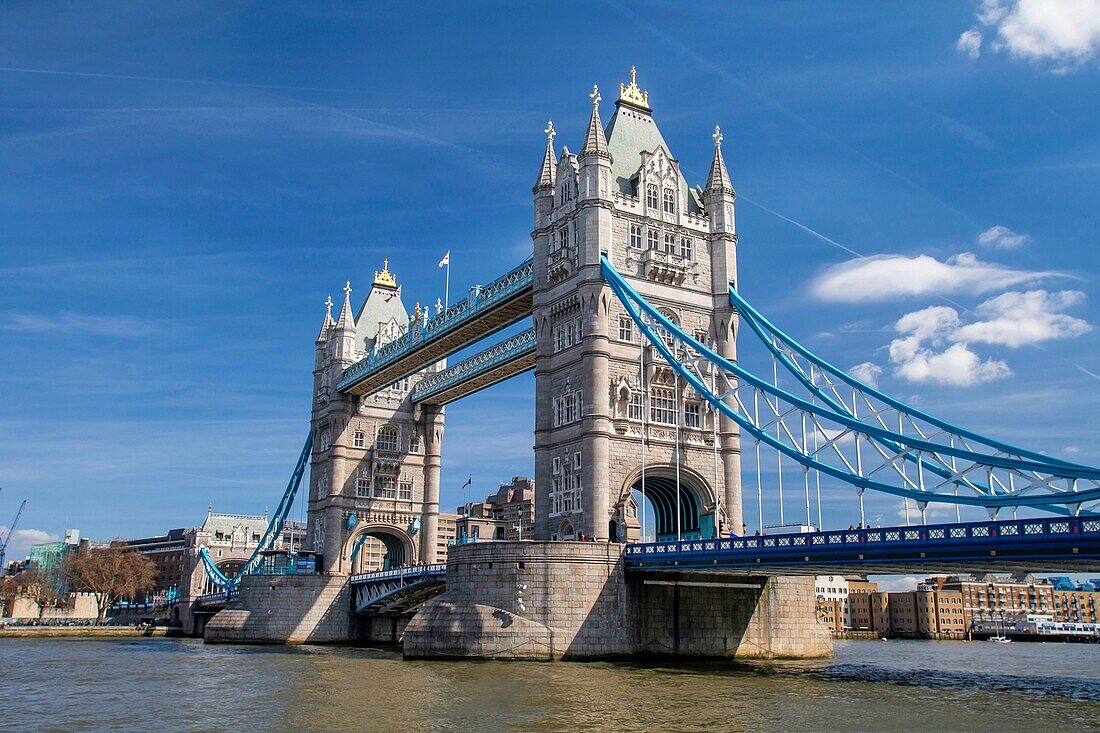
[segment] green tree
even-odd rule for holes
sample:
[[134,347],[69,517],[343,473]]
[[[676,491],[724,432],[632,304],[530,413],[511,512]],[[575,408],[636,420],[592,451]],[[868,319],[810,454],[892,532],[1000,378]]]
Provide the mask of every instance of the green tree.
[[156,567],[152,560],[142,554],[119,543],[114,543],[109,547],[103,548],[85,547],[66,556],[62,564],[61,572],[74,591],[92,593],[96,599],[99,621],[103,623],[108,607],[122,599],[139,599],[155,587]]

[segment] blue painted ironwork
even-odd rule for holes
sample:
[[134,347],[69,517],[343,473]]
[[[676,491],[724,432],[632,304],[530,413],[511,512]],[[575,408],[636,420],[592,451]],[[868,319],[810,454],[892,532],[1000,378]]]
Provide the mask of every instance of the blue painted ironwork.
[[312,449],[312,432],[306,440],[290,479],[279,503],[272,515],[265,531],[257,545],[238,573],[231,577],[227,576],[218,568],[205,547],[200,548],[199,556],[207,575],[216,587],[227,589],[234,589],[238,587],[243,576],[254,571],[263,558],[262,553],[272,548],[282,531],[301,483]]
[[364,613],[369,610],[388,612],[398,610],[406,610],[421,603],[428,598],[441,592],[445,583],[446,571],[446,563],[411,566],[388,570],[355,575],[349,580],[354,592],[353,608],[356,613]]
[[485,374],[503,365],[535,353],[536,339],[534,330],[530,329],[505,340],[459,363],[437,372],[427,375],[416,384],[411,394],[411,401],[415,403],[424,402],[458,385]]
[[1049,562],[1052,566],[1094,565],[1100,558],[1100,518],[1044,518],[862,529],[712,539],[639,543],[628,546],[624,558],[626,568],[633,570],[645,570],[745,568],[761,569],[777,567],[787,569],[855,566],[924,565],[971,563]]
[[364,379],[369,374],[396,362],[404,356],[474,320],[481,315],[531,289],[533,282],[533,260],[528,260],[484,287],[472,288],[469,296],[430,319],[426,320],[420,328],[412,328],[400,337],[372,351],[364,358],[347,368],[336,387],[337,391],[345,391]]
[[894,398],[859,380],[815,354],[778,328],[749,303],[731,286],[728,291],[731,304],[760,339],[790,372],[819,398],[825,400],[834,410],[843,411],[850,415],[851,411],[833,384],[826,384],[830,391],[826,393],[795,359],[798,354],[819,369],[862,394],[868,395],[894,409],[900,414],[917,418],[961,439],[973,441],[1009,455],[1024,457],[1045,464],[1056,464],[1076,468],[1088,467],[1007,444],[950,423]]
[[[864,422],[843,411],[802,399],[760,378],[693,339],[637,293],[604,257],[602,261],[603,276],[651,346],[701,397],[739,425],[744,432],[804,466],[857,487],[913,499],[922,507],[930,502],[981,506],[994,511],[1004,507],[1031,506],[1080,513],[1082,503],[1100,501],[1100,469],[1001,454],[978,453],[968,447],[934,442],[943,434],[928,435],[917,429],[918,437]],[[872,470],[866,470],[858,456],[853,462],[838,446],[846,437],[875,449],[880,455]],[[948,478],[930,487],[925,484],[923,468],[929,460],[950,473]],[[824,447],[810,451],[805,439],[807,421],[826,438]],[[802,422],[801,442],[785,420],[792,415]],[[775,419],[766,424],[758,412],[760,396]],[[880,472],[896,474],[901,484],[890,484],[874,476]],[[907,462],[916,462],[918,476],[911,476],[904,470]],[[987,478],[984,487],[972,478],[976,475]],[[882,446],[897,446],[893,453]],[[842,465],[825,463],[826,457]],[[945,488],[954,489],[954,494],[944,493]],[[746,400],[741,392],[752,393]],[[968,490],[958,494],[959,486]]]
[[198,596],[195,600],[195,604],[199,606],[204,606],[217,604],[221,604],[239,596],[240,591],[236,588],[228,588],[228,589]]

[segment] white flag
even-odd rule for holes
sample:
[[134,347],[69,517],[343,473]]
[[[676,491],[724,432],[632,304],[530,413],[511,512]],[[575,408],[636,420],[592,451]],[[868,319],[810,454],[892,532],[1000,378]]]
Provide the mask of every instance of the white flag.
[[449,265],[449,260],[450,252],[448,251],[438,264],[439,269]]

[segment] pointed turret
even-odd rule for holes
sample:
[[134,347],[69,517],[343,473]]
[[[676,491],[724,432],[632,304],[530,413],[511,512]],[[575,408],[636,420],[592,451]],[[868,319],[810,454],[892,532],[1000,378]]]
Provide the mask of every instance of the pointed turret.
[[355,323],[351,308],[350,297],[352,290],[350,285],[350,281],[347,281],[344,291],[345,297],[339,318],[335,326],[336,330],[354,330]]
[[330,295],[325,302],[326,308],[326,313],[324,317],[323,323],[316,341],[319,346],[327,342],[330,331],[336,324],[331,315],[332,308],[334,304]]
[[601,99],[597,86],[593,85],[593,92],[589,95],[592,102],[592,110],[588,127],[581,151],[582,158],[588,155],[598,155],[610,159],[608,145],[599,113],[599,103]]
[[543,131],[547,138],[547,144],[538,179],[532,191],[536,193],[542,190],[548,190],[552,192],[554,188],[556,180],[556,158],[553,146],[553,139],[556,134],[553,125],[552,120],[548,120],[547,128]]
[[723,137],[719,128],[716,124],[712,137],[714,141],[714,154],[705,189],[706,193],[719,192],[733,194],[734,192],[722,154],[721,147]]

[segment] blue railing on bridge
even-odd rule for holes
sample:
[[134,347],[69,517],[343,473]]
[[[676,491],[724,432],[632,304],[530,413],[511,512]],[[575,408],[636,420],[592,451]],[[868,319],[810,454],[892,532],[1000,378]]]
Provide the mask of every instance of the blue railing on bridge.
[[351,387],[369,373],[393,363],[426,342],[436,339],[473,319],[482,313],[532,287],[533,279],[533,260],[527,260],[500,278],[483,287],[479,286],[472,288],[468,297],[428,320],[418,329],[411,327],[404,335],[372,351],[364,358],[347,368],[337,386],[339,392]]
[[841,530],[786,534],[642,543],[629,544],[625,557],[626,564],[651,564],[654,560],[672,563],[681,560],[703,559],[716,554],[728,558],[760,559],[765,562],[801,561],[819,552],[852,550],[909,549],[914,551],[957,548],[961,550],[995,542],[1023,547],[1051,540],[1068,540],[1086,535],[1094,542],[1100,541],[1100,518],[1036,518],[1016,520]]
[[493,370],[499,366],[535,352],[536,344],[536,336],[532,328],[505,340],[459,363],[437,372],[427,375],[417,383],[412,392],[411,399],[412,403],[423,402],[457,385]]
[[238,588],[201,595],[196,598],[194,603],[200,605],[206,603],[226,601],[238,597],[240,592]]
[[352,576],[349,581],[353,585],[396,579],[409,579],[424,576],[445,574],[446,570],[446,563],[434,563],[436,564],[415,565],[387,570],[364,573]]

